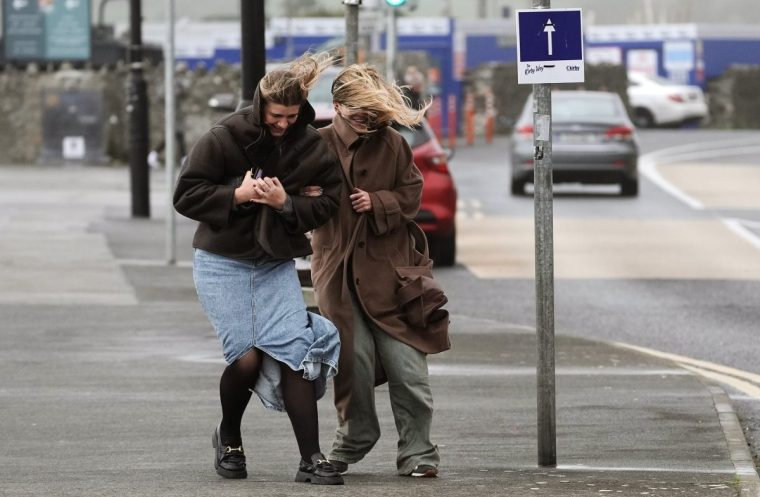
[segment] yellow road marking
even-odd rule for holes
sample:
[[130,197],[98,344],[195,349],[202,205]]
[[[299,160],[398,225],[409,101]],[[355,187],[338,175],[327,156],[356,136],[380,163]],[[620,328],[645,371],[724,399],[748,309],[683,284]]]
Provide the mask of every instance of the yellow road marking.
[[724,383],[729,384],[746,394],[754,398],[760,399],[760,375],[758,374],[710,362],[679,355],[663,352],[647,348],[629,344],[617,342],[612,342],[615,346],[632,350],[649,355],[679,363],[684,367],[697,373]]

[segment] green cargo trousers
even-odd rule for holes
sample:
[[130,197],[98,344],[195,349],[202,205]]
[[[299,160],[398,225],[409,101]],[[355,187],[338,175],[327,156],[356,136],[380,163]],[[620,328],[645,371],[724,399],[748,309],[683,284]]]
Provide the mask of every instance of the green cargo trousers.
[[375,362],[378,357],[387,375],[390,400],[398,435],[397,469],[400,475],[409,475],[417,465],[425,464],[437,467],[440,460],[438,449],[430,440],[433,410],[433,402],[425,354],[393,338],[371,324],[354,300],[353,304],[354,324],[354,364],[352,393],[349,406],[349,418],[337,427],[336,435],[329,458],[351,464],[358,462],[371,450],[380,437],[380,430],[375,403]]

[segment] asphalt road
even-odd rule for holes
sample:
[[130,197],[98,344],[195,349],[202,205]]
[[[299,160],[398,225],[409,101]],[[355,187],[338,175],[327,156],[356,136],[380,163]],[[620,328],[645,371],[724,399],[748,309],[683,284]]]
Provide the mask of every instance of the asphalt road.
[[[630,344],[707,362],[704,374],[720,374],[716,365],[737,369],[716,379],[726,383],[757,461],[760,450],[760,380],[760,351],[760,256],[760,159],[752,144],[760,144],[760,133],[698,130],[656,130],[641,132],[642,172],[639,198],[619,198],[616,187],[556,186],[554,195],[555,333]],[[509,168],[505,139],[497,139],[492,147],[473,151],[461,146],[450,165],[459,189],[458,266],[438,271],[450,295],[452,311],[532,329],[535,323],[533,196],[514,197],[509,194]]]

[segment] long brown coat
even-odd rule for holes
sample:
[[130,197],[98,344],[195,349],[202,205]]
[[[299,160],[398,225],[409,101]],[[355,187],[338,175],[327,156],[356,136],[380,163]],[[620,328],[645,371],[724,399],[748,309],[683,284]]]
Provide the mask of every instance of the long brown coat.
[[[361,137],[337,114],[331,125],[319,130],[329,147],[340,160],[344,174],[338,214],[313,232],[312,278],[320,312],[334,323],[340,331],[341,349],[338,374],[335,378],[335,404],[342,419],[347,419],[347,409],[351,388],[353,365],[353,315],[351,301],[351,289],[367,316],[381,329],[395,338],[425,353],[436,353],[450,348],[446,326],[432,334],[429,329],[410,326],[405,319],[396,294],[400,286],[396,268],[412,266],[419,260],[408,226],[419,209],[423,182],[421,174],[413,162],[412,150],[402,136],[390,126]],[[352,208],[349,197],[354,187],[367,191],[372,199],[372,212],[357,214]]]

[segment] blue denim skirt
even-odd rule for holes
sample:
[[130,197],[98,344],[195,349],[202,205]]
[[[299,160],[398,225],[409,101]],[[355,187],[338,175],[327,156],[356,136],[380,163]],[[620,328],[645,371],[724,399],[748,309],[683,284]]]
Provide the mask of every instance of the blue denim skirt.
[[284,363],[294,371],[303,371],[304,378],[314,382],[317,399],[325,394],[327,380],[337,373],[340,342],[338,331],[330,321],[319,315],[307,311],[293,260],[277,260],[257,264],[252,260],[231,259],[196,248],[194,255],[193,272],[195,286],[200,302],[220,341],[225,361],[230,365],[254,347],[264,352],[264,358],[254,390],[266,408],[284,411],[281,387],[280,363]]

